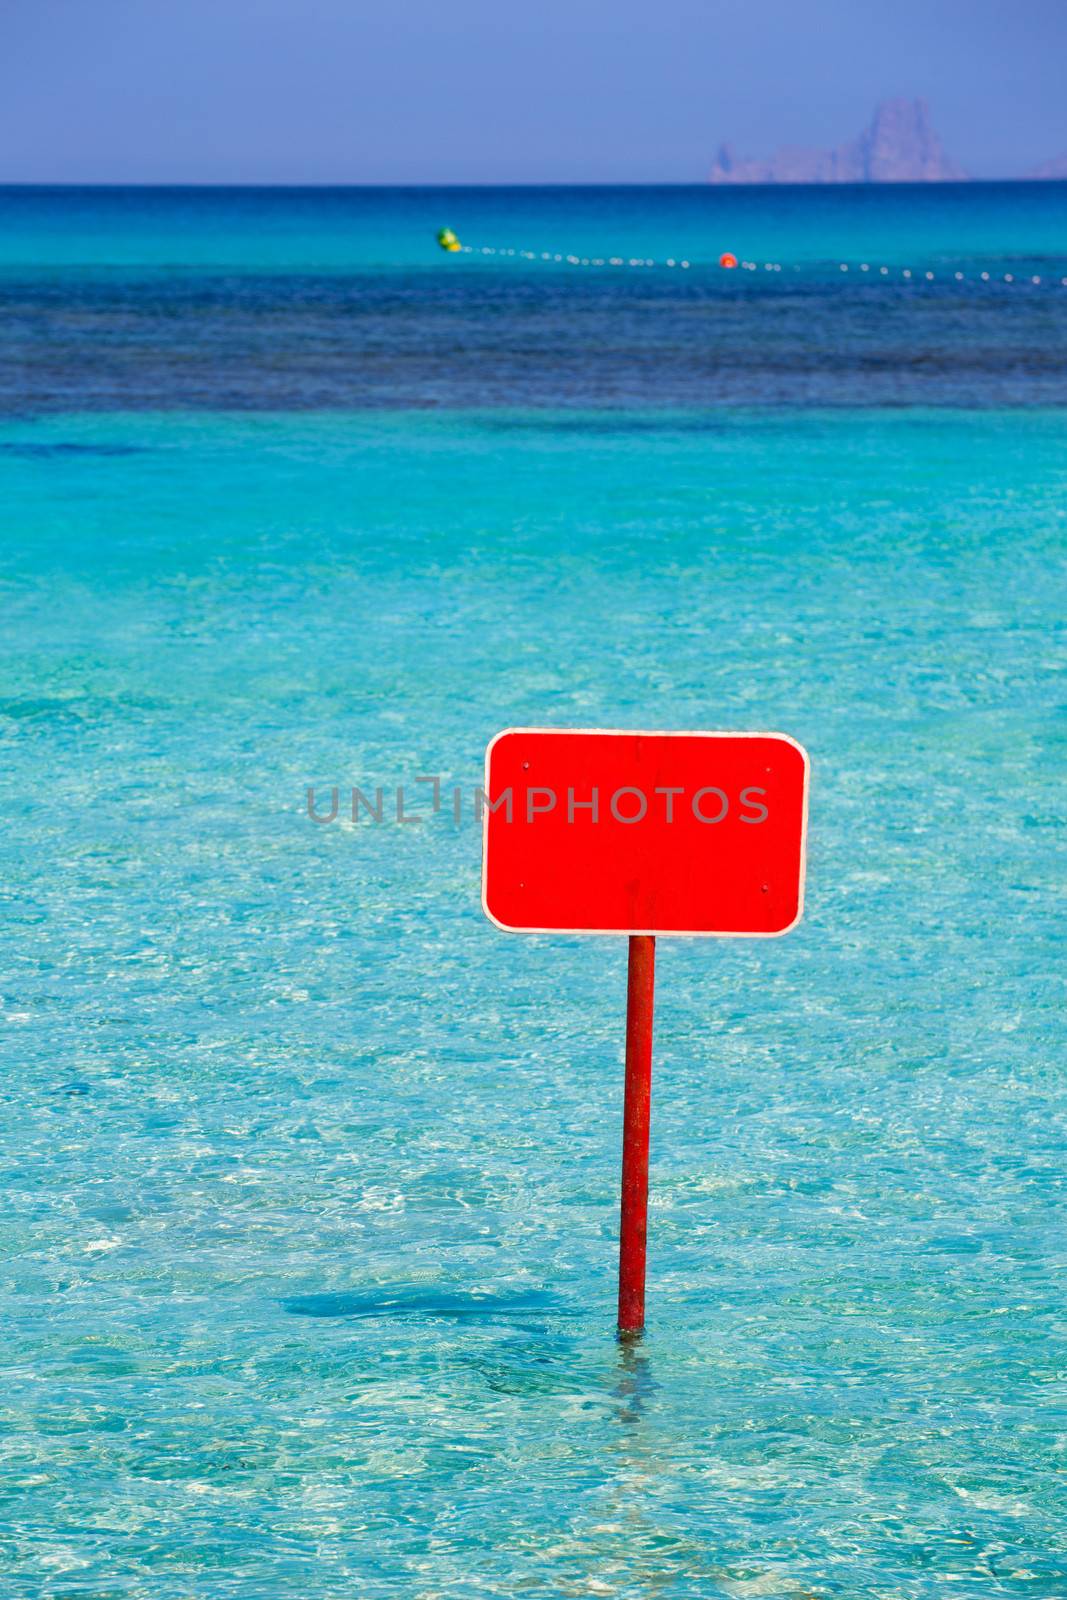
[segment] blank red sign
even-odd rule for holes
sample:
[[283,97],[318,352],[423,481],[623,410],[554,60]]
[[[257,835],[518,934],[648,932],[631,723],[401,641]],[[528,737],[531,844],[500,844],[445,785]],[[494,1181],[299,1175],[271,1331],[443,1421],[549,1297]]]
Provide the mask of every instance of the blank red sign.
[[489,919],[507,931],[677,935],[774,936],[790,930],[801,917],[803,893],[808,764],[804,749],[787,735],[765,733],[635,732],[617,730],[507,729],[490,742],[486,757],[482,903]]

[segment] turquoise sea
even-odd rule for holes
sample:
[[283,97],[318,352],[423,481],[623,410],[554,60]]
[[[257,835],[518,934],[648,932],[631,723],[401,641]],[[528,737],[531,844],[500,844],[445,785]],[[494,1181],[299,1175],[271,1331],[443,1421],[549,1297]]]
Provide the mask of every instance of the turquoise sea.
[[[1062,1600],[1067,1593],[1067,1342],[1063,1152],[1063,649],[1067,354],[1067,185],[883,190],[0,191],[0,733],[3,755],[0,1191],[0,1592],[19,1600],[561,1600]],[[785,730],[809,748],[813,774],[806,920],[782,941],[661,941],[658,966],[648,1336],[632,1348],[613,1338],[625,942],[501,935],[479,909],[480,837],[468,811],[431,813],[429,775],[472,794],[490,736],[513,724]],[[305,793],[402,785],[419,825],[311,822]],[[691,268],[570,268],[539,253],[691,259]],[[447,223],[470,245],[532,250],[539,259],[440,254],[432,235]],[[712,267],[724,248],[761,263],[757,272]],[[839,266],[862,261],[895,269],[880,282]]]

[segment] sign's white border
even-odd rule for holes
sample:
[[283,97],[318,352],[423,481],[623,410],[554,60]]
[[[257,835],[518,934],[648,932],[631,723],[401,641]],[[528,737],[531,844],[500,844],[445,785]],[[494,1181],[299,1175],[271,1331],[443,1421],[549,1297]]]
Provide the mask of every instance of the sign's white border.
[[734,930],[603,929],[550,927],[505,924],[493,915],[487,904],[489,813],[488,806],[483,813],[481,906],[487,919],[503,932],[516,933],[619,937],[641,936],[697,938],[778,938],[793,930],[802,919],[804,908],[810,760],[804,747],[791,736],[776,732],[710,730],[657,730],[586,728],[511,727],[500,730],[486,747],[484,792],[489,797],[490,761],[494,746],[503,737],[513,734],[600,735],[637,737],[740,738],[775,739],[799,750],[804,762],[803,777],[798,907],[794,920],[784,928],[765,932],[741,932]]

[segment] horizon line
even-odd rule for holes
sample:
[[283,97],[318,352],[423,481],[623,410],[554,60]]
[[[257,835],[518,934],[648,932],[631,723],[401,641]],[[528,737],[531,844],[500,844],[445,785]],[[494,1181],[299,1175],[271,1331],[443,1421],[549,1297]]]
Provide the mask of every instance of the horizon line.
[[1018,185],[1051,186],[1067,183],[1067,177],[1041,178],[1025,175],[977,176],[948,180],[885,180],[718,183],[708,179],[536,179],[448,180],[214,179],[181,180],[133,179],[17,179],[0,177],[0,190],[27,189],[108,190],[148,189],[195,190],[263,189],[268,190],[329,189],[338,190],[392,190],[553,189],[620,189],[685,188],[728,192],[762,190],[895,190],[918,189],[936,191],[985,185]]

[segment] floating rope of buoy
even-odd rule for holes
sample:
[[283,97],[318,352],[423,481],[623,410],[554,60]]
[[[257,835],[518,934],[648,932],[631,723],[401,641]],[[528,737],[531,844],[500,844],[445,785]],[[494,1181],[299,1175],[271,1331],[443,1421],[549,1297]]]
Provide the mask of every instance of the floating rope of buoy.
[[[452,230],[442,229],[437,235],[437,242],[445,251],[477,257],[509,259],[571,267],[605,269],[663,269],[686,270],[701,268],[780,274],[784,271],[799,273],[825,269],[833,263],[794,264],[738,258],[731,250],[724,251],[715,262],[698,262],[685,258],[652,258],[632,256],[582,256],[577,254],[485,245],[481,246],[462,244]],[[948,283],[1001,284],[1037,287],[1067,287],[1067,276],[958,268],[942,264],[936,269],[893,266],[868,262],[841,261],[836,264],[840,273],[855,272],[875,281],[888,279],[908,283]]]
[[461,245],[457,246],[461,253],[475,256],[523,259],[533,262],[564,264],[572,266],[606,268],[667,268],[688,269],[694,264],[686,259],[668,258],[660,259],[616,256],[606,257],[585,257],[577,255],[503,247]]

